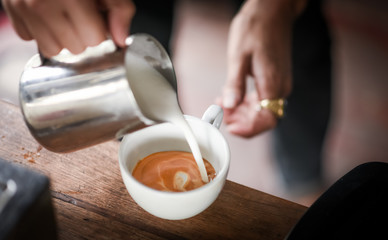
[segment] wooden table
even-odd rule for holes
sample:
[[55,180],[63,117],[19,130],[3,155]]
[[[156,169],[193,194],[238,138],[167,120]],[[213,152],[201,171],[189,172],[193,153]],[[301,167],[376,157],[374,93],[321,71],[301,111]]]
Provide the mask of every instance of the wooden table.
[[135,203],[126,190],[121,177],[118,162],[118,155],[119,141],[112,141],[72,153],[66,154],[59,154],[51,152],[41,147],[30,134],[24,122],[19,108],[13,105],[0,100],[0,157],[6,160],[29,168],[44,174],[50,178],[51,184],[51,190],[56,216],[59,239],[272,239],[283,239],[305,212],[307,208],[301,205],[228,181],[217,200],[206,210],[200,214],[185,220],[173,221],[160,219],[146,212]]

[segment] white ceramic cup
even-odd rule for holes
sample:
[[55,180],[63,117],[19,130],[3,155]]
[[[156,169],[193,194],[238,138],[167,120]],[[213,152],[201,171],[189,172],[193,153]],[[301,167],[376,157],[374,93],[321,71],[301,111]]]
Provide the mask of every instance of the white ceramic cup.
[[151,126],[127,135],[122,140],[119,151],[119,164],[123,180],[129,193],[138,205],[148,212],[158,217],[171,220],[176,220],[185,219],[196,215],[208,208],[217,198],[223,187],[228,173],[230,162],[230,151],[229,146],[225,139],[218,129],[221,124],[223,116],[222,110],[219,106],[211,105],[204,114],[202,120],[191,116],[185,116],[194,133],[199,145],[203,158],[207,159],[216,170],[216,177],[207,184],[199,188],[185,192],[166,192],[153,189],[144,185],[136,180],[131,174],[138,161],[153,153],[164,151],[182,151],[191,152],[182,131],[177,127],[169,123],[164,123]]

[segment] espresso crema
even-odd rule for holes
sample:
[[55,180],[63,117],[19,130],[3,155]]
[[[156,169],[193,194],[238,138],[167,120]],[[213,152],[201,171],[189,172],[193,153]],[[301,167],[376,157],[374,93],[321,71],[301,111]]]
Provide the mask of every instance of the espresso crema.
[[[132,172],[133,177],[145,185],[157,190],[175,192],[180,192],[192,190],[207,184],[202,181],[200,172],[199,172],[197,164],[192,153],[180,151],[167,151],[165,152],[160,152],[152,154],[139,161]],[[213,167],[207,160],[203,159],[209,180],[213,180],[216,175],[215,169]]]

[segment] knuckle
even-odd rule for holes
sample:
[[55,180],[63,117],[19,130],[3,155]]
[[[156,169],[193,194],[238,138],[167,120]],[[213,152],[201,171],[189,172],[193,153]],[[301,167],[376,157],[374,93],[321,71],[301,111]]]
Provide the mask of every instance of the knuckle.
[[125,13],[126,16],[131,17],[135,14],[136,10],[136,6],[135,5],[132,1],[126,0],[115,0],[117,1],[112,1],[112,7],[114,7],[118,9],[124,13]]
[[23,7],[25,3],[24,0],[11,0],[7,1],[3,1],[4,6],[8,7],[12,7],[16,9],[19,9]]
[[49,5],[47,0],[24,0],[25,3],[28,8],[35,12],[39,13],[43,13],[49,10]]
[[132,1],[130,1],[130,2],[127,6],[129,14],[131,17],[135,15],[136,11],[136,7]]

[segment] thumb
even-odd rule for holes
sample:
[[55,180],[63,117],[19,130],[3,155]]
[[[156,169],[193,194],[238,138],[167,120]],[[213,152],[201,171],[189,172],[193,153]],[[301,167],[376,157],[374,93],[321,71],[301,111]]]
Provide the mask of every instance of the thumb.
[[129,30],[131,21],[134,15],[136,10],[135,6],[131,0],[104,0],[104,4],[106,9],[108,13],[108,22],[109,30],[114,42],[119,46],[125,46],[125,40],[129,34]]

